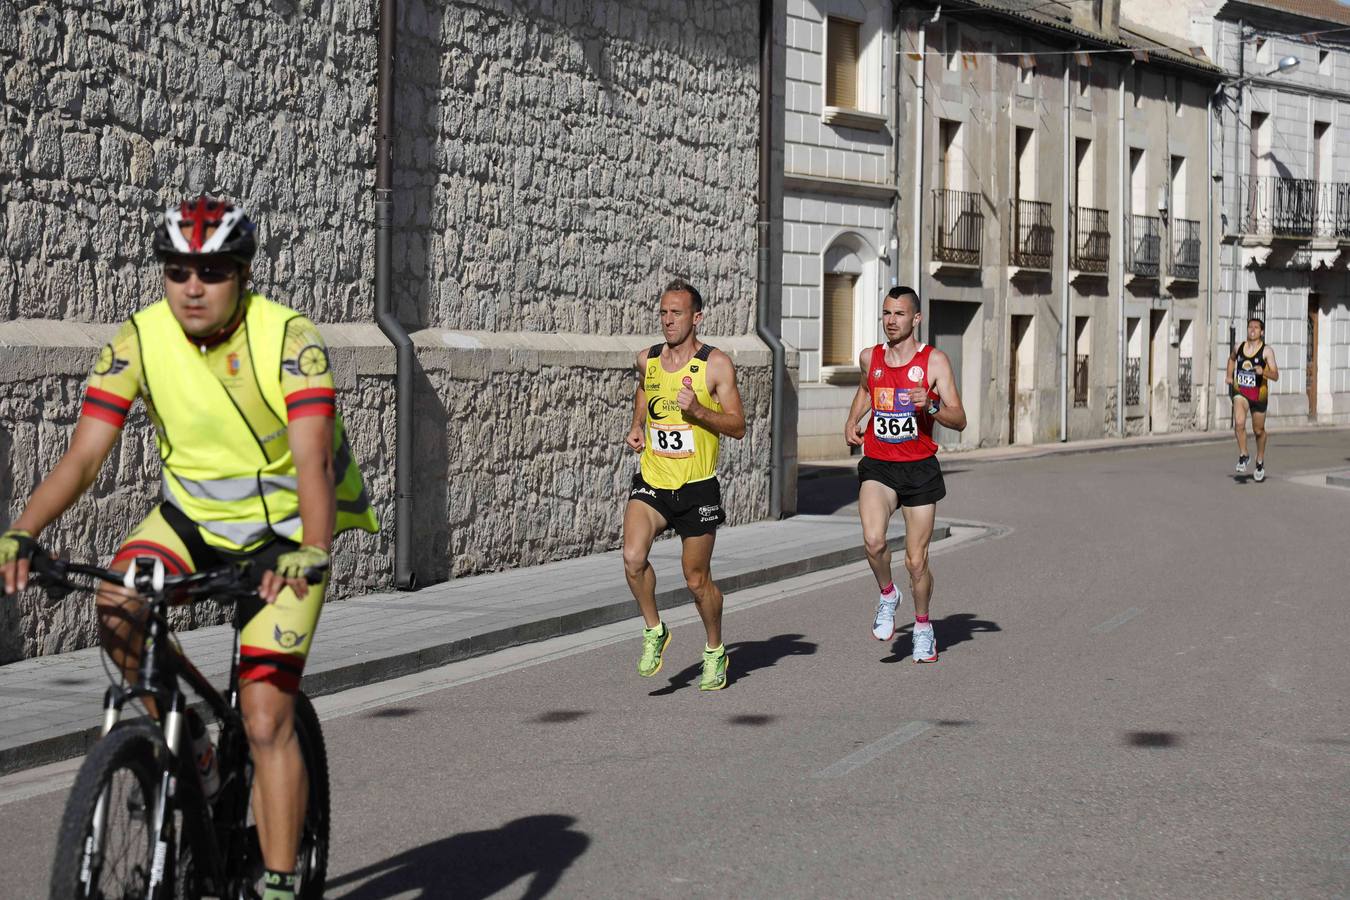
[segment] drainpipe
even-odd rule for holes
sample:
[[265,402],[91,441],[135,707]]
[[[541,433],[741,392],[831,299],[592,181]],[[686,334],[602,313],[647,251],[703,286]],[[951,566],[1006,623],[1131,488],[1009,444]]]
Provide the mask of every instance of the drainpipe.
[[[1118,357],[1117,430],[1120,437],[1125,437],[1125,374],[1126,370],[1124,261],[1127,239],[1126,218],[1120,220],[1121,233],[1116,263],[1118,306]],[[1118,209],[1125,211],[1124,215],[1128,216],[1132,207],[1127,199],[1126,184],[1128,168],[1128,155],[1125,125],[1125,91],[1126,73],[1131,66],[1122,66],[1118,94],[1118,106],[1117,125],[1119,138],[1118,183]]]
[[1068,442],[1070,372],[1069,363],[1069,319],[1070,315],[1069,266],[1070,243],[1074,238],[1070,234],[1070,168],[1072,164],[1071,151],[1071,97],[1069,73],[1070,67],[1066,56],[1063,76],[1064,104],[1063,167],[1061,232],[1064,236],[1060,270],[1061,278],[1061,322],[1059,347],[1061,376],[1060,419],[1060,442]]
[[779,336],[771,325],[771,233],[772,211],[771,194],[773,79],[773,53],[774,0],[760,0],[760,72],[758,242],[757,335],[771,348],[772,362],[770,427],[771,435],[770,496],[770,519],[782,519],[785,469],[784,415],[785,389],[785,348]]
[[[917,64],[917,96],[915,110],[914,180],[912,269],[913,277],[912,288],[923,293],[921,270],[922,261],[923,179],[925,142],[924,138],[926,114],[925,106],[926,56],[926,22],[921,21],[918,26],[916,51],[919,58]],[[936,21],[941,11],[940,6],[930,21]]]
[[396,349],[396,404],[394,582],[398,590],[416,589],[416,578],[411,566],[412,526],[412,373],[414,362],[412,340],[393,311],[390,283],[393,194],[392,186],[393,63],[395,48],[396,0],[380,0],[379,55],[377,73],[377,141],[375,195],[375,315],[377,324]]
[[1205,314],[1207,347],[1205,358],[1206,397],[1205,430],[1210,430],[1217,402],[1217,385],[1214,378],[1213,361],[1214,342],[1212,333],[1213,323],[1214,262],[1215,258],[1214,247],[1214,148],[1213,135],[1214,113],[1214,92],[1210,91],[1207,105],[1207,164],[1210,176],[1207,180],[1207,218],[1206,309]]
[[[1244,278],[1241,263],[1240,235],[1242,231],[1242,179],[1239,156],[1243,98],[1246,88],[1242,81],[1245,71],[1246,24],[1244,19],[1239,19],[1237,46],[1237,78],[1234,115],[1233,165],[1231,170],[1234,174],[1232,232],[1234,236],[1231,253],[1233,274],[1232,289],[1229,294],[1228,312],[1229,316],[1229,337],[1227,344],[1230,353],[1236,342],[1235,320],[1238,314],[1238,299],[1241,294],[1239,280]],[[1254,136],[1249,135],[1249,141],[1254,140]]]

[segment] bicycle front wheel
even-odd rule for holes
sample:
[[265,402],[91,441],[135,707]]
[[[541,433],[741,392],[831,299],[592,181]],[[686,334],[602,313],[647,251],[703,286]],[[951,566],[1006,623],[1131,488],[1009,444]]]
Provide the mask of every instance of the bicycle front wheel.
[[154,852],[154,830],[159,778],[157,751],[162,745],[162,737],[146,723],[130,723],[117,727],[97,743],[85,759],[69,796],[60,828],[52,872],[50,897],[54,900],[72,900],[76,898],[148,898]]
[[324,896],[330,839],[330,809],[329,780],[326,747],[317,715],[310,700],[302,692],[296,695],[294,719],[296,731],[308,778],[308,795],[296,870],[299,883],[298,900],[321,900]]

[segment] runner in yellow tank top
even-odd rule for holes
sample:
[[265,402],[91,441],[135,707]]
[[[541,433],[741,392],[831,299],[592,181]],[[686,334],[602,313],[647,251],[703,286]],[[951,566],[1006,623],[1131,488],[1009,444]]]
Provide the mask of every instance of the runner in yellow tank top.
[[659,306],[664,342],[638,353],[635,365],[639,377],[627,445],[640,454],[640,471],[634,475],[625,512],[623,554],[626,577],[645,621],[643,652],[638,665],[639,675],[650,677],[658,673],[671,633],[658,614],[655,595],[655,573],[648,559],[655,537],[670,526],[681,536],[683,572],[706,630],[701,690],[719,690],[727,684],[727,656],[721,634],[722,594],[709,575],[716,528],[726,519],[715,472],[721,435],[739,439],[745,434],[745,418],[730,356],[698,340],[695,331],[703,317],[701,296],[693,286],[678,278],[667,285],[661,296]]

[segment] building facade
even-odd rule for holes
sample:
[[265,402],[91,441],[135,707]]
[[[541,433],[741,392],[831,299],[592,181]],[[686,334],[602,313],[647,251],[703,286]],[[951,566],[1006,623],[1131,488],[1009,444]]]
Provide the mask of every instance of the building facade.
[[[1118,4],[1041,4],[1031,13],[993,3],[892,5],[794,0],[788,6],[784,238],[784,336],[801,351],[799,452],[803,459],[847,455],[841,428],[856,385],[858,351],[877,341],[880,298],[893,283],[917,286],[924,301],[923,338],[951,356],[971,423],[964,433],[938,433],[944,447],[968,447],[1186,430],[1204,426],[1209,412],[1209,262],[1215,226],[1209,164],[1209,96],[1222,73],[1176,39],[1118,18]],[[858,86],[840,88],[850,70]]]

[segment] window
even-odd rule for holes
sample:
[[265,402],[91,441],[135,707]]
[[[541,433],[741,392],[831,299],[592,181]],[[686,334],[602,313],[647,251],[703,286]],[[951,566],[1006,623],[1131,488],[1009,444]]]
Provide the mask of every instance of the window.
[[1144,215],[1148,213],[1147,205],[1145,153],[1144,149],[1131,147],[1129,151],[1129,158],[1131,197],[1131,213],[1135,215]]
[[1075,340],[1074,407],[1086,407],[1088,400],[1090,333],[1090,317],[1082,316],[1075,318]]
[[953,120],[939,120],[939,144],[940,186],[947,190],[964,190],[964,159],[962,141],[961,123]]
[[[1266,296],[1265,291],[1249,291],[1248,295],[1247,314],[1247,318],[1258,318],[1265,319]],[[1245,336],[1245,321],[1243,331]]]
[[1144,89],[1144,70],[1136,63],[1133,68],[1133,106],[1138,109],[1141,105]]
[[1032,85],[1036,71],[1035,58],[1032,54],[1024,52],[1019,57],[1018,63],[1019,69],[1019,82],[1023,85]]
[[1330,76],[1333,72],[1332,58],[1330,51],[1326,48],[1319,48],[1318,53],[1318,71],[1319,75]]
[[827,22],[827,40],[825,102],[827,106],[854,109],[858,108],[858,67],[860,24],[835,17],[828,17]]
[[1127,318],[1127,353],[1125,377],[1125,400],[1127,405],[1135,406],[1139,404],[1141,395],[1140,386],[1141,379],[1142,335],[1139,317]]
[[1075,138],[1075,171],[1073,200],[1075,206],[1082,208],[1090,208],[1094,206],[1093,200],[1094,194],[1094,162],[1091,150],[1092,144],[1090,139]]
[[1171,179],[1170,190],[1171,214],[1174,219],[1185,219],[1187,215],[1186,168],[1186,158],[1181,156],[1172,156],[1170,161],[1171,165]]
[[1184,403],[1192,403],[1193,371],[1193,340],[1192,323],[1190,319],[1183,318],[1179,320],[1178,337],[1179,352],[1178,363],[1178,401]]
[[958,71],[961,66],[961,49],[960,28],[959,23],[948,21],[946,25],[945,33],[944,52],[947,71]]
[[1172,97],[1173,101],[1174,113],[1175,117],[1182,117],[1184,109],[1184,89],[1185,83],[1182,78],[1179,76],[1174,79]]
[[1080,65],[1077,66],[1078,88],[1079,98],[1088,98],[1091,85],[1091,68]]
[[1255,37],[1255,54],[1256,62],[1262,64],[1271,64],[1273,49],[1273,42],[1263,37]]
[[1034,129],[1018,127],[1015,133],[1015,198],[1019,200],[1036,200],[1036,146]]
[[1312,179],[1319,182],[1332,180],[1332,152],[1330,123],[1323,121],[1315,121],[1313,129],[1314,143],[1312,165]]
[[824,278],[824,306],[822,316],[822,364],[826,366],[845,366],[857,363],[853,350],[855,287],[858,276],[850,274],[827,274]]

